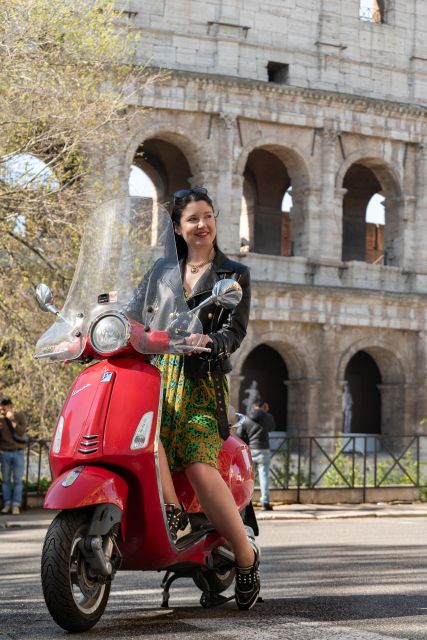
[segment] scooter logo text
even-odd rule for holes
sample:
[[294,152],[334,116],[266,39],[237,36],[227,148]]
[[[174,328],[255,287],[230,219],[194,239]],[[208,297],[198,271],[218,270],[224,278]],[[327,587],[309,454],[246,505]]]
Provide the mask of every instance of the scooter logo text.
[[78,389],[73,391],[71,395],[74,396],[82,391],[87,388],[91,386],[91,384],[89,383]]

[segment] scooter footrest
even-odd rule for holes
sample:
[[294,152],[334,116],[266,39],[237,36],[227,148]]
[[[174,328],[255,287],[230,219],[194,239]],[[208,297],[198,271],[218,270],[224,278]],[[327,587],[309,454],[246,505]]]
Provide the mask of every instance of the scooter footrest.
[[208,527],[194,531],[187,535],[181,538],[175,543],[177,548],[182,549],[198,540],[211,531],[214,531],[214,529],[211,525],[208,529]]

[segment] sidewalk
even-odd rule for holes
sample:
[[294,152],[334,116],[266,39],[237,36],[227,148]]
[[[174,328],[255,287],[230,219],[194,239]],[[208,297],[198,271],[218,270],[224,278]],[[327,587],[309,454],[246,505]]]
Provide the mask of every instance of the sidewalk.
[[273,505],[273,511],[265,511],[255,508],[258,521],[265,520],[309,520],[361,518],[383,517],[427,517],[427,503],[417,502],[412,503],[378,503],[344,504],[323,505],[311,504]]
[[[273,511],[263,511],[255,506],[256,515],[259,521],[290,520],[309,520],[363,518],[377,517],[381,518],[410,517],[427,517],[427,503],[415,502],[417,503],[398,503],[356,504],[316,505],[301,504],[283,505],[273,505]],[[56,512],[36,508],[23,511],[20,516],[0,515],[0,531],[11,528],[39,528],[48,527]]]

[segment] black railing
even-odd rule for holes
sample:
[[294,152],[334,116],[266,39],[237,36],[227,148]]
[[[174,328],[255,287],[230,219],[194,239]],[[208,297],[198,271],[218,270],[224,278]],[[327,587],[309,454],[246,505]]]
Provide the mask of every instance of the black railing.
[[305,489],[334,488],[363,489],[364,496],[367,488],[378,488],[394,486],[421,487],[427,486],[427,436],[414,435],[406,436],[365,435],[361,434],[353,435],[344,434],[340,437],[283,437],[275,440],[270,469],[271,486],[282,489]]
[[[421,488],[427,487],[427,436],[414,435],[406,436],[367,435],[360,434],[351,435],[344,434],[340,437],[296,437],[284,435],[274,437],[270,471],[271,488],[296,489],[298,502],[300,489],[317,489],[334,488],[363,489],[363,499],[368,488],[376,488],[402,486]],[[28,503],[28,495],[43,495],[51,481],[51,476],[48,457],[50,442],[42,439],[31,439],[26,448],[26,461],[24,489],[24,505]]]

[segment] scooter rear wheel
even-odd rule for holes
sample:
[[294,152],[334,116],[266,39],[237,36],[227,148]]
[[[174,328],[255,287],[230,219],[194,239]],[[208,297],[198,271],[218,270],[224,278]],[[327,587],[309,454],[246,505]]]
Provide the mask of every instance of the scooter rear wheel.
[[210,570],[197,573],[193,576],[194,582],[199,589],[204,592],[210,591],[209,592],[218,594],[228,589],[234,580],[235,572],[234,568],[230,568],[226,570]]
[[89,568],[79,548],[79,543],[86,533],[90,522],[90,512],[87,508],[60,512],[51,524],[47,532],[43,548],[41,566],[42,587],[47,607],[52,617],[59,626],[70,632],[79,632],[88,630],[96,624],[104,611],[107,603],[112,582],[100,582],[90,573]]

